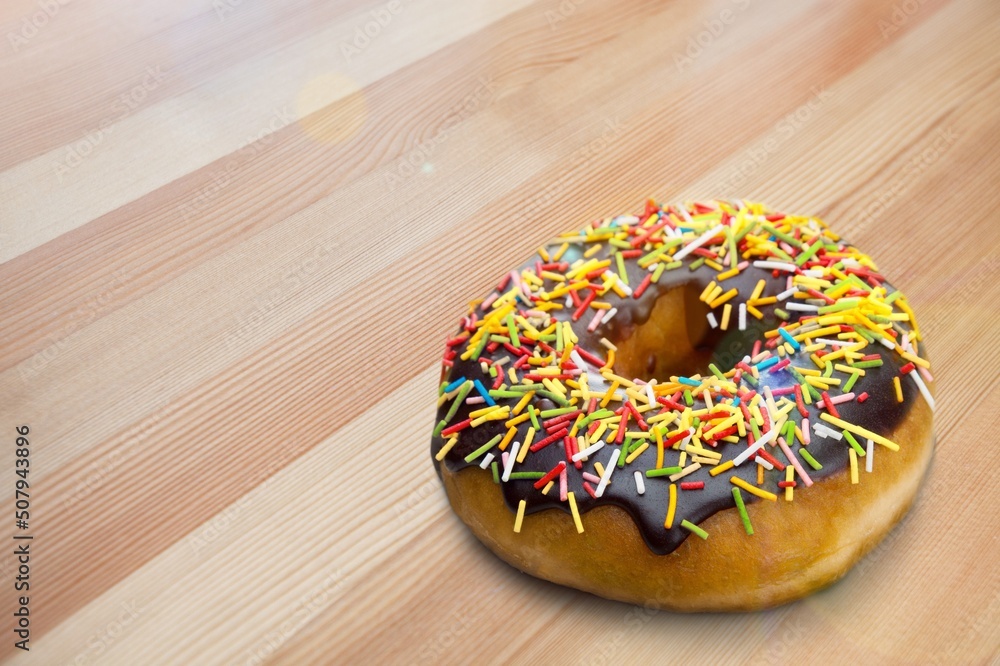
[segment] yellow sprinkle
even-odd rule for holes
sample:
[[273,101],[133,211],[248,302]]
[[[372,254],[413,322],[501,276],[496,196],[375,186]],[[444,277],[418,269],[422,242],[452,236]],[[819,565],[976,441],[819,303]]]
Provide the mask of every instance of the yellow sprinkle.
[[897,402],[903,403],[903,395],[900,380],[898,375],[893,377],[893,381]]
[[[669,481],[674,482],[696,471],[701,467],[700,463],[695,462],[687,466],[680,472],[669,476]],[[681,454],[681,464],[683,465],[686,455],[683,451]]]
[[839,371],[848,373],[857,374],[861,376],[865,376],[865,369],[854,368],[841,364],[834,364],[834,368]]
[[458,436],[453,436],[444,445],[435,456],[436,461],[442,461],[449,451],[454,447],[458,440]]
[[741,478],[733,475],[730,479],[731,483],[752,494],[767,500],[776,501],[777,497],[775,494],[761,489],[748,483]]
[[757,309],[751,305],[747,305],[747,312],[753,316],[758,319],[763,319],[763,314]]
[[529,427],[524,441],[518,453],[517,459],[517,463],[523,463],[535,434],[535,430],[534,427]]
[[756,472],[756,482],[758,486],[763,485],[764,481],[764,467],[761,465],[757,465]]
[[852,446],[848,451],[850,462],[850,476],[852,484],[858,484],[859,482],[858,471],[857,454],[854,448]]
[[552,488],[555,484],[554,480],[548,482],[544,488],[542,489],[542,493],[545,495],[549,494],[548,493]]
[[740,272],[738,268],[734,267],[722,273],[719,273],[716,278],[720,282],[735,276]]
[[738,295],[738,289],[732,288],[724,294],[715,298],[709,304],[710,308],[716,308],[730,300]]
[[568,491],[567,496],[574,522],[578,533],[583,533],[584,531],[577,505],[574,492],[572,491]]
[[[792,482],[794,477],[794,468],[790,463],[785,469],[785,482]],[[785,501],[793,501],[793,487],[789,486],[785,488]]]
[[649,442],[643,442],[642,445],[637,448],[630,454],[626,458],[626,464],[630,464],[649,447]]
[[517,415],[521,413],[534,396],[534,391],[528,391],[517,404],[513,410],[513,414]]
[[910,361],[917,365],[925,368],[926,369],[930,369],[930,363],[922,358],[919,357],[909,352],[904,351],[901,355],[905,359]]
[[671,483],[669,487],[669,503],[664,526],[667,530],[671,528],[674,520],[676,508],[677,492],[676,484]]
[[595,461],[594,465],[598,475],[599,476],[603,477],[604,476],[605,470],[601,462]]
[[539,247],[537,252],[544,262],[549,263],[550,261],[550,256],[545,247]]
[[545,263],[551,263],[558,262],[569,247],[569,243],[563,243],[552,258],[551,262],[547,261]]
[[707,301],[709,295],[714,291],[717,286],[713,279],[705,288],[699,297],[699,300]]
[[727,330],[728,328],[729,322],[732,308],[732,304],[726,302],[723,312],[721,324],[721,330]]
[[526,506],[526,500],[520,499],[514,525],[514,533],[520,533]]
[[825,412],[821,412],[820,417],[824,420],[843,429],[848,430],[855,434],[872,440],[894,451],[899,451],[899,445],[886,438],[862,427],[842,420],[832,416]]
[[732,460],[729,460],[709,470],[710,475],[714,477],[734,467],[734,464]]
[[766,280],[760,279],[755,286],[753,291],[749,300],[753,301],[760,297],[766,285]]
[[499,445],[499,449],[502,451],[506,450],[506,448],[513,439],[517,432],[517,429],[514,427],[510,427]]
[[[664,449],[664,442],[660,426],[653,429],[657,447],[656,469],[660,469],[663,467]],[[626,463],[630,463],[632,461],[626,458]]]

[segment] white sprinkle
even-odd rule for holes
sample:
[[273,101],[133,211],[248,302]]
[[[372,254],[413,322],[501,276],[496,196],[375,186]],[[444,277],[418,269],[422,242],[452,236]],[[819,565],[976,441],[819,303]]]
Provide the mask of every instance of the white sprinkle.
[[777,295],[777,299],[780,301],[784,301],[793,295],[798,291],[798,287],[792,287],[782,292]]
[[682,259],[696,249],[705,244],[726,227],[720,224],[704,233],[698,238],[681,249],[673,257],[674,261]]
[[813,424],[813,430],[818,436],[832,438],[840,442],[844,437],[841,433],[831,429],[822,424],[817,422],[818,423]]
[[490,451],[483,459],[480,465],[481,469],[487,469],[494,458],[494,454]]
[[918,373],[912,370],[909,374],[914,380],[918,388],[932,410],[933,412],[935,408],[935,402],[926,385],[920,377]]
[[[646,395],[648,399],[648,403],[651,405],[655,403],[655,398],[653,390],[653,383],[650,383],[645,386]],[[655,379],[651,381],[655,383]]]
[[709,325],[714,329],[718,327],[718,323],[714,314],[714,313],[710,312],[706,315]]
[[894,345],[893,344],[888,338],[884,337],[880,338],[879,337],[879,342],[883,344],[886,348],[890,349],[894,349]]
[[640,496],[644,494],[644,485],[643,476],[640,471],[635,471],[634,476],[637,492]]
[[803,303],[791,302],[786,305],[788,310],[814,312],[818,311],[819,307],[814,305],[809,305]]
[[572,461],[576,462],[587,458],[595,453],[605,446],[605,442],[601,440],[589,447],[576,453],[572,457]]
[[759,439],[755,443],[733,459],[734,466],[738,466],[762,449],[765,444],[773,440],[777,434],[777,428],[772,428]]
[[613,451],[608,463],[605,467],[605,471],[595,492],[596,497],[601,498],[607,485],[610,481],[611,476],[616,467],[619,457],[621,453],[621,449],[616,447]]
[[609,321],[616,315],[618,311],[617,307],[613,307],[608,310],[603,320],[605,323]]
[[754,266],[761,268],[782,270],[790,272],[795,272],[798,267],[793,264],[783,262],[759,260],[754,262]]
[[842,346],[846,346],[854,343],[854,341],[840,340],[835,340],[824,338],[816,338],[812,341],[816,343],[821,343],[837,347]]
[[868,473],[872,472],[873,466],[873,458],[874,444],[873,440],[869,439],[868,438],[867,443],[865,469]]
[[671,482],[674,482],[696,471],[701,468],[701,463],[696,462],[686,467],[681,471],[668,477]]
[[472,396],[465,399],[465,403],[470,405],[483,404],[485,403],[485,398],[482,396]]
[[747,306],[745,302],[739,303],[739,320],[738,329],[742,331],[742,330],[746,330],[747,314]]
[[773,464],[769,462],[763,458],[759,456],[755,456],[754,461],[758,464],[762,465],[765,469],[769,470],[773,470],[774,468]]
[[520,443],[515,441],[513,444],[509,455],[504,454],[504,469],[502,477],[503,482],[508,482],[512,470],[520,448]]

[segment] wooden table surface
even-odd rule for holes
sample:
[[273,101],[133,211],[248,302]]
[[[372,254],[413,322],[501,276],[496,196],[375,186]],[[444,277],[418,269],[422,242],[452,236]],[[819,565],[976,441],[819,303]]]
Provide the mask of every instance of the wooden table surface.
[[[0,321],[0,423],[5,504],[14,512],[16,426],[29,425],[31,523],[25,534],[30,534],[30,653],[14,648],[14,540],[2,552],[3,659],[25,664],[534,663],[988,663],[1000,655],[1000,580],[994,416],[1000,408],[996,358],[1000,263],[1000,4],[993,0],[708,0],[538,0],[245,1],[9,0],[0,7]],[[667,202],[716,196],[762,200],[781,210],[819,215],[873,256],[915,304],[937,379],[936,457],[915,508],[881,545],[841,582],[803,601],[757,614],[684,616],[614,603],[525,577],[481,547],[449,509],[428,454],[440,352],[467,303],[551,235],[598,217],[640,209],[647,195]]]

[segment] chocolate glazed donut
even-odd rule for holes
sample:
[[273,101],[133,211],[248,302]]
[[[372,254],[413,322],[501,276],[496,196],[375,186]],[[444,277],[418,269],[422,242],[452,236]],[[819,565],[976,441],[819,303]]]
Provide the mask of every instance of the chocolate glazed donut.
[[524,572],[611,598],[679,610],[730,610],[759,608],[792,600],[839,578],[894,525],[910,505],[930,458],[932,398],[930,368],[915,317],[904,296],[880,274],[874,262],[813,217],[772,213],[760,204],[713,202],[661,207],[650,200],[641,215],[607,218],[555,239],[526,264],[508,274],[485,300],[475,302],[446,349],[431,453],[454,510],[489,548]]

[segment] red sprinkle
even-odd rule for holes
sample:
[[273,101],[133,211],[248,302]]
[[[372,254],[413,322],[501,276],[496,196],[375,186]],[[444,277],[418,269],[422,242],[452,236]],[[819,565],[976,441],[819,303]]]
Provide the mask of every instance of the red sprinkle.
[[821,395],[824,402],[824,409],[832,416],[836,418],[840,416],[833,403],[830,397],[826,391],[822,391]]
[[704,481],[693,481],[691,482],[681,482],[679,487],[683,490],[700,490],[704,488]]
[[535,489],[541,489],[550,481],[556,478],[566,467],[566,463],[563,461],[559,461],[556,466],[533,484]]
[[915,363],[909,362],[900,368],[900,374],[907,374],[915,370]]
[[857,401],[858,403],[862,403],[866,401],[869,397],[867,392],[864,392],[857,396]]

